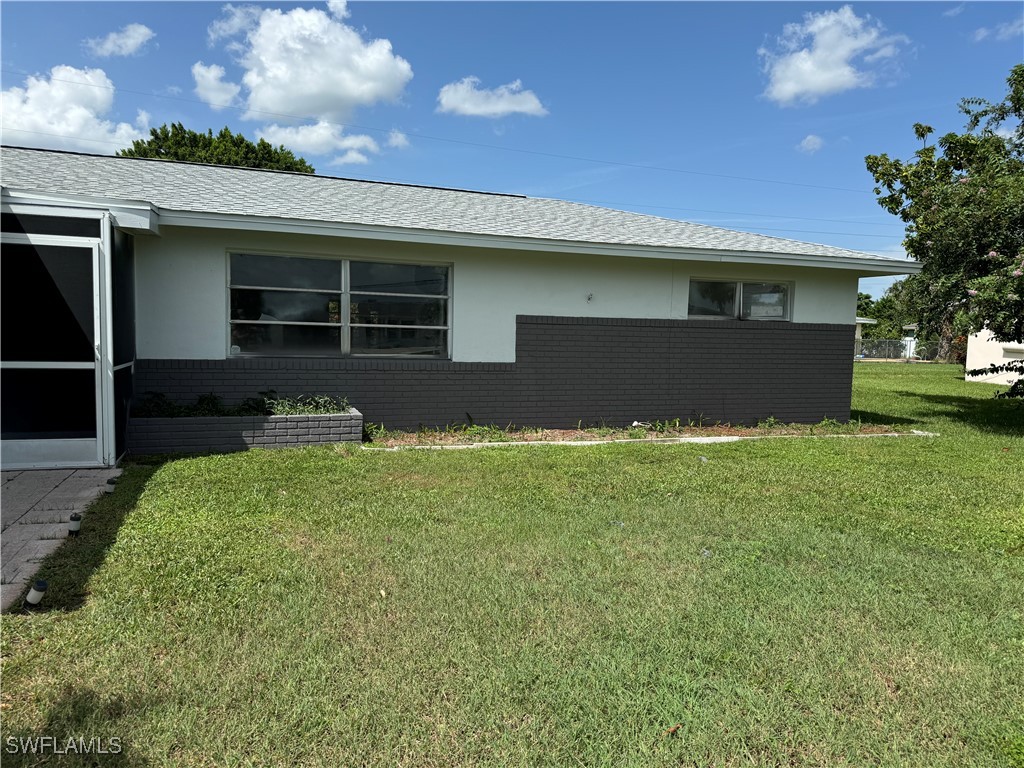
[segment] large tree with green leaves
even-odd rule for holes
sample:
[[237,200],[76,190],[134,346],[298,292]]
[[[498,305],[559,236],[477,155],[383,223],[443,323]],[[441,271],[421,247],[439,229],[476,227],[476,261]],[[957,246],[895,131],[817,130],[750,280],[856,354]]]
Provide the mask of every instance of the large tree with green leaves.
[[1000,341],[1024,342],[1024,63],[1011,69],[1006,98],[995,104],[979,98],[962,99],[959,110],[967,117],[965,133],[949,132],[930,145],[933,127],[915,123],[914,133],[923,145],[908,162],[894,159],[885,154],[867,156],[866,163],[876,182],[875,192],[881,206],[907,223],[904,246],[911,257],[923,263],[922,275],[908,279],[920,300],[917,319],[923,327],[939,334],[943,352],[948,352],[956,335],[988,328]]
[[876,320],[876,324],[866,326],[863,330],[864,338],[885,339],[899,339],[905,336],[904,326],[917,321],[917,304],[918,298],[914,289],[913,281],[902,280],[896,282],[886,290],[882,297],[872,303],[867,317]]
[[856,313],[858,317],[871,318],[871,314],[872,308],[875,303],[870,294],[862,292],[858,292],[857,301],[857,308]]
[[131,147],[118,151],[118,155],[127,157],[150,158],[299,172],[312,174],[316,171],[304,158],[296,157],[292,151],[282,146],[275,147],[262,138],[255,144],[240,133],[235,134],[227,126],[214,136],[212,130],[202,133],[186,129],[180,122],[151,129],[149,140],[135,140]]

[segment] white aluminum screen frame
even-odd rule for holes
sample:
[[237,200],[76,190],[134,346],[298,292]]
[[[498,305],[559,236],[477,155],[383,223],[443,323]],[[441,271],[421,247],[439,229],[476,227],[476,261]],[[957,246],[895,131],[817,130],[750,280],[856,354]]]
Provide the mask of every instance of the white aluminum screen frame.
[[0,447],[0,465],[5,469],[64,468],[82,468],[112,466],[116,460],[114,453],[113,362],[110,340],[112,336],[112,320],[109,303],[112,290],[110,213],[103,211],[4,203],[0,208],[5,213],[75,218],[91,218],[100,220],[100,238],[10,233],[2,233],[1,243],[79,248],[91,250],[93,289],[94,362],[38,361],[0,361],[0,368],[8,370],[29,369],[57,370],[94,369],[95,375],[96,437],[38,440],[5,440]]

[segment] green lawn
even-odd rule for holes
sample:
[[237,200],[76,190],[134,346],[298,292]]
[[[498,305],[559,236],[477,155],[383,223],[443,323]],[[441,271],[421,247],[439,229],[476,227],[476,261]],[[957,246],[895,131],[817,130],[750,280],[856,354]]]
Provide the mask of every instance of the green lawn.
[[6,753],[8,736],[120,737],[125,751],[97,760],[103,765],[724,766],[781,765],[1024,766],[1024,407],[992,398],[993,386],[965,384],[954,366],[859,364],[855,373],[855,417],[938,432],[941,437],[772,439],[716,445],[619,445],[383,453],[323,448],[206,457],[129,468],[114,494],[98,503],[75,539],[44,570],[52,585],[46,601],[63,609],[3,620],[2,740],[5,766],[20,759]]

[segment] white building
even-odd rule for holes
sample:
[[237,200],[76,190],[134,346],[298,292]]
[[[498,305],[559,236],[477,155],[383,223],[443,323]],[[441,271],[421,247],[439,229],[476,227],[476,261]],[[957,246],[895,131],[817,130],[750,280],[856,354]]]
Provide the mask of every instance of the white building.
[[[987,368],[993,365],[1001,365],[1011,361],[1024,359],[1024,345],[997,341],[988,330],[971,335],[968,339],[966,366],[967,371]],[[970,381],[1006,385],[1012,385],[1019,377],[1016,373],[985,374],[978,376],[965,375],[965,380]]]

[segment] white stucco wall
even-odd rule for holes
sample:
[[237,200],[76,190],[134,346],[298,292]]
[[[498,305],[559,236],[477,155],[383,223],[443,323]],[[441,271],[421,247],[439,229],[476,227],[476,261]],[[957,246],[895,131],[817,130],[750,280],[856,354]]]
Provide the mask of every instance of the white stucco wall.
[[226,264],[223,247],[194,229],[187,233],[168,230],[164,237],[141,236],[135,237],[136,275],[136,323],[137,357],[163,359],[223,359],[226,355],[227,319]]
[[777,267],[635,258],[532,253],[523,251],[401,244],[343,238],[171,227],[163,227],[161,237],[136,237],[136,272],[138,357],[154,359],[223,359],[227,351],[227,255],[231,250],[452,264],[452,343],[454,360],[472,362],[514,361],[515,349],[515,318],[517,314],[572,316],[685,319],[690,277],[784,281],[792,283],[792,318],[793,322],[854,324],[858,276],[845,270]]
[[[994,364],[1004,364],[1014,360],[1024,359],[1024,345],[997,341],[988,330],[968,336],[967,354],[965,368],[969,370],[986,368]],[[1010,373],[988,374],[974,377],[965,375],[965,381],[982,382],[994,384],[1009,385],[1017,381],[1018,375]]]

